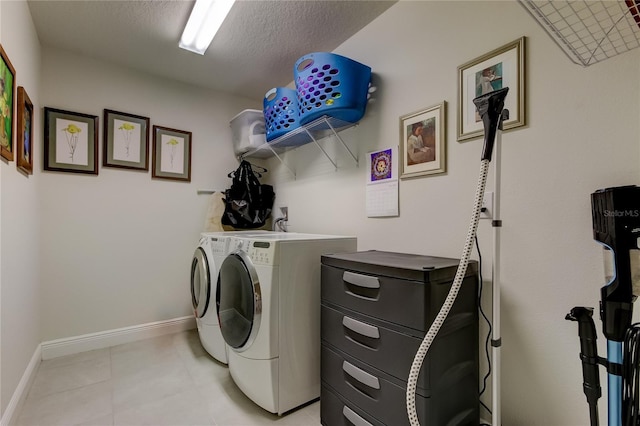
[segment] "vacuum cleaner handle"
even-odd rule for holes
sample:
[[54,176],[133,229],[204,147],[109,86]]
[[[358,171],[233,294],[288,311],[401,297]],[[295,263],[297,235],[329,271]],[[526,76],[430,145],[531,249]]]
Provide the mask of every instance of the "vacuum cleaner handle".
[[580,357],[582,362],[583,378],[583,388],[590,410],[591,426],[598,426],[597,400],[602,396],[599,375],[599,361],[596,340],[597,338],[595,325],[593,319],[593,308],[585,307],[574,307],[568,315],[564,319],[578,322],[580,343],[581,348]]
[[496,134],[500,121],[501,114],[504,107],[504,102],[509,88],[506,87],[501,89],[493,91],[475,98],[473,102],[476,106],[483,121],[485,132],[484,144],[482,156],[482,160],[487,160],[491,161],[492,152]]

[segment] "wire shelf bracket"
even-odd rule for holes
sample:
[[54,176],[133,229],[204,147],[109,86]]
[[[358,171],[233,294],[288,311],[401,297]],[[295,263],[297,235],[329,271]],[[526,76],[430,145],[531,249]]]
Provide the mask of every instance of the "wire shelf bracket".
[[358,165],[358,158],[339,135],[340,132],[357,125],[359,123],[351,123],[327,116],[323,116],[315,120],[275,139],[262,145],[259,147],[240,156],[241,159],[254,157],[263,158],[274,156],[285,166],[295,179],[296,175],[295,170],[285,162],[281,155],[286,151],[310,143],[314,143],[331,163],[336,171],[338,170],[337,158],[334,160],[318,141],[328,137],[332,138],[340,144],[347,152],[357,167]]
[[570,59],[574,63],[586,67],[633,49],[640,47],[640,0],[608,0],[596,1],[588,0],[572,1],[550,0],[517,0],[545,30]]

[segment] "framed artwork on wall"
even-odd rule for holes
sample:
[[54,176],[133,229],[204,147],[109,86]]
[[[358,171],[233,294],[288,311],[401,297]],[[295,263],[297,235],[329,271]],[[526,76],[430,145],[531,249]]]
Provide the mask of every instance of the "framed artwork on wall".
[[16,72],[1,44],[0,46],[0,156],[8,161],[13,161],[14,157],[14,146],[13,139],[15,94],[16,88]]
[[525,126],[526,122],[525,73],[525,37],[520,38],[458,67],[458,101],[457,140],[462,141],[482,136],[484,132],[483,124],[473,102],[474,98],[498,89],[509,87],[509,91],[505,100],[505,109],[509,109],[509,118],[503,122],[504,130]]
[[149,154],[149,132],[150,118],[106,109],[104,111],[103,166],[108,167],[149,171],[149,166],[148,162]]
[[446,172],[446,101],[441,103],[400,117],[400,165],[401,179],[429,175],[440,174]]
[[17,167],[29,176],[33,173],[33,120],[34,114],[33,105],[23,86],[18,87],[16,123],[17,142],[16,146],[17,160]]
[[44,111],[45,115],[44,120],[45,124],[44,139],[44,170],[77,173],[98,174],[98,116],[45,107]]
[[153,147],[152,170],[152,178],[173,180],[191,182],[191,157],[192,133],[190,132],[153,125]]

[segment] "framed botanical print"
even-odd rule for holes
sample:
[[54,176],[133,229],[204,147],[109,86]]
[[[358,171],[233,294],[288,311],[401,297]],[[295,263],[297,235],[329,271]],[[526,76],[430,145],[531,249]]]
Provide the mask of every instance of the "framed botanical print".
[[174,180],[190,182],[191,178],[191,146],[192,148],[191,132],[179,130],[158,126],[153,126],[153,141],[152,178]]
[[149,167],[148,161],[149,155],[149,118],[141,116],[105,109],[104,114],[103,167],[110,167],[148,171]]
[[98,116],[45,107],[44,112],[45,131],[44,136],[44,169],[48,171],[70,172],[75,173],[98,174]]

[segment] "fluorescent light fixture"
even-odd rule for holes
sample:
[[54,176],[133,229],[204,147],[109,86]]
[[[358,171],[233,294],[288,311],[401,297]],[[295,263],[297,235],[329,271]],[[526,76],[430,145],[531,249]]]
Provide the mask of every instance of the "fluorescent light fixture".
[[202,55],[204,54],[229,12],[233,5],[235,0],[197,0],[192,11],[179,43],[179,47]]

